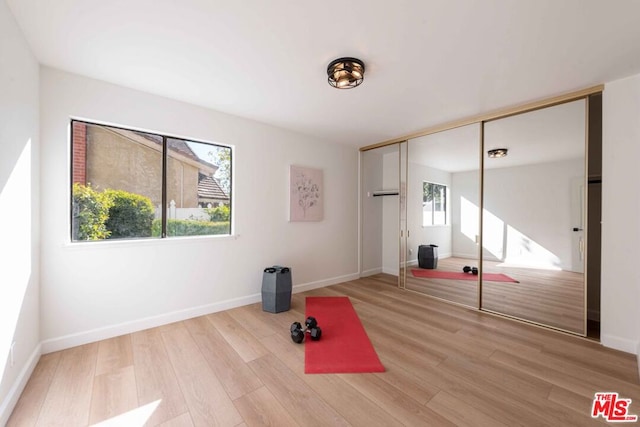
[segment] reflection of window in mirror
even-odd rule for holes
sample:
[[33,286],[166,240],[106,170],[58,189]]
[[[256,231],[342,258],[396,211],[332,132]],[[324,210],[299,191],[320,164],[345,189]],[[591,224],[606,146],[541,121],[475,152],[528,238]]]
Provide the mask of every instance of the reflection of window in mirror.
[[446,225],[447,223],[447,187],[444,185],[423,181],[423,226]]

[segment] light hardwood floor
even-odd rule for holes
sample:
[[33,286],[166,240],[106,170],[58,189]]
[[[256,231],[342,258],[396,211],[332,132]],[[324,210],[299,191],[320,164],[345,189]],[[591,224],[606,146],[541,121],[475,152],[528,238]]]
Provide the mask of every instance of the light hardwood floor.
[[[482,309],[512,316],[584,335],[584,274],[566,271],[557,271],[528,268],[505,267],[501,263],[484,261],[484,273],[503,273],[513,278],[520,283],[483,281]],[[412,275],[411,270],[419,266],[408,267],[406,288],[443,299],[477,308],[478,286],[477,281],[417,278]],[[464,265],[478,266],[476,261],[467,259],[451,257],[438,260],[438,270],[461,272]]]
[[[630,412],[640,415],[640,387],[635,356],[601,347],[597,343],[448,304],[415,293],[397,290],[393,276],[381,275],[294,295],[290,311],[277,314],[266,313],[256,304],[151,329],[42,356],[11,417],[8,426],[85,426],[127,413],[151,412],[145,425],[180,426],[202,425],[243,426],[330,426],[337,425],[386,426],[404,425],[551,426],[605,424],[589,417],[594,392],[613,391],[633,400]],[[289,324],[304,318],[304,298],[308,295],[349,296],[387,372],[371,374],[304,375],[304,345],[293,344],[289,336]],[[114,425],[141,425],[118,420]]]

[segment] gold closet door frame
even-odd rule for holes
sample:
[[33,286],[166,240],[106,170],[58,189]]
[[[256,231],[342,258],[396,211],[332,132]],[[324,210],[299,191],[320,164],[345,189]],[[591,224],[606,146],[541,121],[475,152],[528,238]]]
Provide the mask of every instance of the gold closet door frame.
[[398,142],[399,153],[398,157],[399,161],[399,180],[398,184],[399,200],[398,204],[399,212],[399,263],[398,286],[401,289],[406,289],[407,265],[407,250],[409,235],[407,220],[407,207],[408,170],[409,146],[408,141]]
[[476,123],[487,122],[515,115],[582,99],[586,99],[590,95],[600,93],[604,91],[604,84],[599,85],[549,98],[544,99],[506,108],[483,114],[453,121],[431,127],[418,132],[413,133],[389,140],[361,147],[359,151],[366,151],[398,143],[412,139]]

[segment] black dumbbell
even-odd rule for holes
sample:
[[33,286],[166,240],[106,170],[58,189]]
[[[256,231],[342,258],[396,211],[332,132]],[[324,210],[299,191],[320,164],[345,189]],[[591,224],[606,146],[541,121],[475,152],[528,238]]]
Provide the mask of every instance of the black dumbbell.
[[463,272],[466,273],[471,273],[474,275],[478,275],[478,268],[476,267],[464,266],[463,268]]
[[309,333],[310,337],[314,341],[320,340],[322,332],[320,327],[319,327],[315,318],[310,316],[305,321],[305,328],[298,322],[292,323],[290,328],[291,336],[292,340],[297,343],[301,343],[304,341],[306,333]]

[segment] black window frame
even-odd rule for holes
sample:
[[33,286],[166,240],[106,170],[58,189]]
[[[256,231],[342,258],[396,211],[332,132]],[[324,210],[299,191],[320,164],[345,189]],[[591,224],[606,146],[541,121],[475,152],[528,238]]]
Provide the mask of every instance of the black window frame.
[[[233,236],[234,232],[233,207],[233,195],[234,191],[233,184],[233,171],[234,147],[230,145],[168,135],[156,132],[152,132],[121,126],[71,118],[70,122],[70,166],[69,170],[70,174],[69,221],[70,219],[69,235],[71,243],[78,243],[108,241],[136,241],[141,240],[145,241],[177,238],[200,237],[220,237]],[[74,123],[80,123],[91,126],[98,126],[135,132],[139,132],[160,137],[162,138],[162,177],[161,181],[162,203],[163,208],[161,214],[161,232],[159,237],[151,237],[111,240],[107,239],[93,240],[74,240],[73,235],[73,196],[74,174]],[[209,145],[222,148],[229,149],[229,234],[209,234],[194,236],[167,236],[167,193],[168,140],[179,140],[185,142],[190,142]]]

